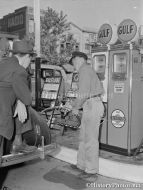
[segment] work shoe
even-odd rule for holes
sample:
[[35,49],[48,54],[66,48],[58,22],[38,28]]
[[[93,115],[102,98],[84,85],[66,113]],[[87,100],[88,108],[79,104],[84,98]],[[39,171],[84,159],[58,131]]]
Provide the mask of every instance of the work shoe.
[[80,178],[88,179],[86,178],[94,178],[94,180],[97,180],[98,176],[97,174],[88,173],[84,172],[81,173],[77,176]]
[[84,171],[76,166],[78,165],[71,164],[70,167],[75,170],[82,171]]
[[31,146],[27,145],[24,141],[21,145],[12,145],[12,149],[11,152],[12,154],[21,153],[30,153],[35,151],[36,149],[37,151],[37,147],[35,146]]

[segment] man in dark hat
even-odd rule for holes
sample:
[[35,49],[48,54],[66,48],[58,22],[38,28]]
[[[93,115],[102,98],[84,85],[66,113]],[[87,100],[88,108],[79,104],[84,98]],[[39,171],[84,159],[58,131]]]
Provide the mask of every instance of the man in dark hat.
[[81,57],[85,59],[86,61],[88,58],[88,57],[85,53],[78,51],[74,51],[72,54],[72,59],[76,57]]
[[[21,124],[25,122],[28,118],[27,107],[31,105],[32,100],[31,98],[31,94],[28,85],[28,80],[27,82],[28,75],[26,71],[26,69],[29,65],[31,61],[31,57],[33,56],[34,52],[33,53],[33,48],[29,42],[27,41],[22,40],[20,41],[15,41],[13,44],[13,56],[1,60],[0,67],[0,151],[2,156],[3,146],[2,147],[3,142],[4,137],[5,138],[9,140],[11,139],[14,133],[14,117],[18,116],[16,120]],[[21,152],[30,151],[36,150],[35,149],[35,147],[29,146],[25,144],[22,142],[21,133],[23,133],[31,129],[31,125],[25,125],[29,127],[24,127],[24,123],[21,129],[20,125],[19,128],[19,134],[17,131],[17,135],[15,139],[15,148]]]
[[0,39],[0,60],[4,57],[5,57],[9,54],[10,44],[8,40],[4,37]]
[[72,53],[72,63],[79,76],[78,85],[77,97],[75,101],[73,102],[72,106],[72,110],[73,114],[78,114],[79,110],[79,109],[83,108],[83,112],[82,117],[80,131],[80,137],[79,148],[77,158],[77,168],[84,171],[80,175],[80,177],[85,177],[83,178],[92,177],[96,177],[97,179],[97,175],[99,171],[99,147],[98,138],[100,122],[101,118],[103,115],[104,109],[103,104],[101,99],[101,95],[103,92],[103,88],[99,79],[95,71],[87,61],[88,58],[86,54],[82,52],[76,52],[78,51]]

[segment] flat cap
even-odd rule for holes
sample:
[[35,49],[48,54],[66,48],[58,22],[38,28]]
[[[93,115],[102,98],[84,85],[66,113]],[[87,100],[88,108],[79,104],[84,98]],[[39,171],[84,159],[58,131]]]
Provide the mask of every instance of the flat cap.
[[86,61],[88,58],[88,56],[84,53],[79,51],[75,51],[72,53],[72,57],[83,57]]

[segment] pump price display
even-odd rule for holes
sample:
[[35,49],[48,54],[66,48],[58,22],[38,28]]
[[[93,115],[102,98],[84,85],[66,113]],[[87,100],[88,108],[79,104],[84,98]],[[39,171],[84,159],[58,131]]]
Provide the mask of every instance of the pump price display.
[[112,37],[112,27],[108,24],[103,24],[100,28],[98,34],[98,41],[103,44],[108,44],[110,41]]
[[123,20],[119,25],[117,30],[118,38],[122,41],[127,42],[131,40],[135,37],[137,31],[137,27],[135,22],[129,19],[125,19],[127,20]]
[[124,93],[124,83],[115,83],[114,86],[114,93]]
[[43,91],[41,97],[41,98],[46,99],[56,99],[57,95],[57,92],[52,92],[44,90]]
[[46,78],[45,81],[46,83],[50,83],[51,85],[51,83],[55,84],[59,84],[60,82],[60,78],[58,77],[48,77],[50,78]]
[[60,83],[60,77],[47,77],[44,82],[42,94],[41,93],[41,98],[46,99],[56,99],[58,91],[58,90]]

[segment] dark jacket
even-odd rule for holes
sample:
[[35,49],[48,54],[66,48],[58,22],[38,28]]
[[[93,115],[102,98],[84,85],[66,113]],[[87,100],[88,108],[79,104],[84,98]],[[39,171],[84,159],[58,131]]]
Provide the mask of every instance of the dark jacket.
[[14,125],[13,116],[14,112],[13,108],[15,103],[17,99],[19,99],[26,105],[30,105],[31,103],[31,94],[28,86],[28,82],[27,79],[28,75],[25,69],[20,65],[19,64],[18,59],[14,56],[9,58],[4,58],[0,63],[0,134],[10,140],[12,136],[14,131]]

